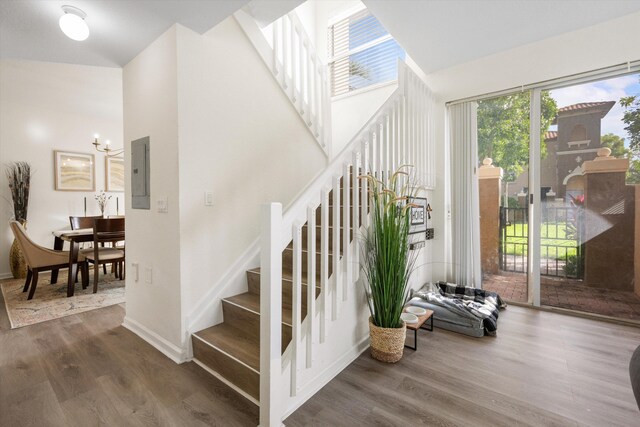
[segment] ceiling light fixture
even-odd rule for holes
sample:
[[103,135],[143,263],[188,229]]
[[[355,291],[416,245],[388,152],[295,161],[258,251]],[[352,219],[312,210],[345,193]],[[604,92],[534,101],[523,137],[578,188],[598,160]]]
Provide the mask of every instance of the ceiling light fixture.
[[59,20],[59,25],[63,33],[68,37],[79,42],[85,40],[89,37],[89,28],[85,20],[86,13],[75,7],[66,5],[61,7],[64,13]]

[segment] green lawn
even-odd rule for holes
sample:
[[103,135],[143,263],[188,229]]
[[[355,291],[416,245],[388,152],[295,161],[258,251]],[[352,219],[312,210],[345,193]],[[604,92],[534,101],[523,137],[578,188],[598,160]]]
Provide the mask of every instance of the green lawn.
[[[543,223],[541,231],[541,258],[561,259],[563,260],[567,257],[577,256],[576,248],[577,242],[573,239],[565,240],[567,232],[565,225],[559,225]],[[525,236],[523,237],[506,237],[505,253],[511,255],[527,256],[527,240],[528,224],[512,224],[506,229],[507,235]]]

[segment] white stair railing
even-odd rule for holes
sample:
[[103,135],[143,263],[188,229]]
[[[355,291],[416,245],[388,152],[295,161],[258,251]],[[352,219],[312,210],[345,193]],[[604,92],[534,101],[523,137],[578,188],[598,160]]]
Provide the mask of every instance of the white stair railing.
[[258,26],[255,20],[245,11],[239,9],[234,16],[249,38],[308,128],[322,148],[326,155],[331,159],[331,127],[330,100],[328,88],[328,69],[319,58],[311,40],[296,13],[293,11],[283,16],[267,27],[264,32]]
[[[329,370],[343,354],[328,332],[331,323],[338,323],[342,329],[355,328],[352,322],[343,319],[354,319],[353,305],[345,303],[355,287],[360,274],[357,234],[368,225],[367,182],[356,177],[370,172],[381,179],[388,179],[389,174],[405,164],[414,165],[423,185],[433,186],[428,180],[432,173],[433,129],[430,122],[434,102],[430,89],[401,61],[399,67],[399,86],[378,111],[316,180],[312,182],[283,215],[280,203],[266,204],[263,213],[261,267],[270,274],[261,274],[261,295],[269,295],[273,298],[282,292],[281,262],[283,250],[293,241],[293,327],[290,349],[282,358],[282,366],[275,366],[273,362],[281,359],[271,351],[261,351],[261,370],[270,367],[270,373],[260,373],[261,400],[260,419],[261,426],[281,425],[282,418],[311,395],[297,396],[303,390],[318,390],[318,372]],[[278,318],[281,307],[266,303],[261,305],[261,334],[271,334],[261,337],[261,342],[269,342],[277,348],[281,340],[281,333],[274,320]],[[307,318],[302,322],[302,232],[306,221],[307,225]],[[316,259],[316,212],[320,205],[320,260]],[[321,290],[317,305],[312,286],[317,276]],[[265,394],[276,390],[289,390],[277,398],[265,399]],[[325,347],[330,349],[329,356],[324,351],[322,358],[316,357]],[[332,239],[329,238],[330,216],[332,216]],[[333,272],[329,277],[330,252]],[[353,227],[353,242],[350,237],[349,227]],[[343,227],[341,256],[340,231]],[[333,192],[329,208],[329,191]],[[309,380],[303,384],[303,376]],[[312,374],[303,375],[306,370]]]

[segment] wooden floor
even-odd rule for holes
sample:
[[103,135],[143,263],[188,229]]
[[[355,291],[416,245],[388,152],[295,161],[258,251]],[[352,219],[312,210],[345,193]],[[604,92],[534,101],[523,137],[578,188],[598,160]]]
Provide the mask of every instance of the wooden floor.
[[117,305],[17,329],[11,331],[2,296],[0,292],[0,427],[27,426],[200,426],[209,425],[232,426],[256,426],[258,421],[258,408],[241,397],[193,363],[176,364],[131,332],[121,326],[124,315],[124,306]]
[[[286,425],[344,426],[471,425],[477,426],[552,425],[640,426],[640,413],[635,405],[628,377],[628,361],[633,350],[640,342],[640,329],[511,306],[501,315],[498,337],[475,339],[437,329],[432,333],[420,331],[417,353],[407,349],[404,358],[396,366],[375,362],[365,353],[285,421]],[[190,426],[194,425],[257,426],[258,410],[192,363],[176,365],[132,333],[120,326],[124,313],[123,306],[114,306],[11,331],[0,294],[0,426],[95,425],[123,426],[134,425]]]
[[477,339],[437,329],[432,333],[420,331],[417,353],[407,349],[403,358],[397,365],[386,365],[372,360],[367,351],[284,422],[288,426],[316,425],[385,426],[433,425],[438,426],[513,426],[517,425],[550,426],[555,425],[640,426],[640,414],[632,393],[628,371],[628,363],[633,351],[640,343],[640,329],[636,328],[519,307],[510,306],[500,315],[498,336]]

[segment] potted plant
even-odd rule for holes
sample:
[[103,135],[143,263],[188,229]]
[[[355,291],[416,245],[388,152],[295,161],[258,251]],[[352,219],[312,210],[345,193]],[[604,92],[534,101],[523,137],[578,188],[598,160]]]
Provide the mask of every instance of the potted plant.
[[111,199],[112,195],[108,195],[102,190],[101,189],[100,193],[95,195],[94,197],[98,204],[102,217],[104,217],[104,215],[105,209],[109,199]]
[[409,281],[417,254],[409,249],[410,209],[414,205],[409,202],[417,190],[410,182],[409,175],[405,170],[409,166],[403,166],[394,173],[387,183],[369,175],[362,177],[368,181],[368,195],[371,218],[369,228],[362,238],[362,266],[366,280],[363,281],[370,313],[369,325],[370,329],[371,354],[373,358],[393,364],[402,358],[406,333],[406,325],[400,318],[407,298]]
[[[31,171],[29,163],[25,162],[13,162],[6,167],[6,174],[11,195],[14,214],[14,219],[26,227],[28,207],[30,183]],[[22,278],[26,277],[27,269],[26,263],[23,255],[17,242],[14,238],[10,251],[9,258],[11,271],[14,278]]]

